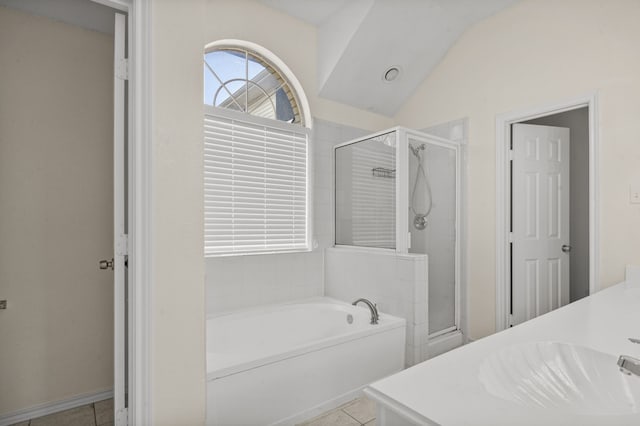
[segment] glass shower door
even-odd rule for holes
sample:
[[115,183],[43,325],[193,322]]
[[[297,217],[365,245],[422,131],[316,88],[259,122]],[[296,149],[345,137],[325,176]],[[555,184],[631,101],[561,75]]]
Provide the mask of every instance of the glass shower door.
[[429,267],[428,271],[429,333],[431,338],[457,329],[459,324],[458,307],[458,251],[456,235],[459,220],[458,209],[459,180],[458,171],[459,152],[457,145],[436,139],[424,138],[407,133],[408,181],[408,207],[406,211],[409,236],[408,253],[428,254]]
[[392,131],[338,147],[335,151],[335,207],[336,245],[344,245],[390,249],[396,249],[396,132]]

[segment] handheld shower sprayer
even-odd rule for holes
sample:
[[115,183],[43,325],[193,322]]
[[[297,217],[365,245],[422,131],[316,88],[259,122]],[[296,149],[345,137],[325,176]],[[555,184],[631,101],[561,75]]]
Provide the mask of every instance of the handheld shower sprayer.
[[[422,144],[417,147],[409,143],[409,147],[415,157],[417,158],[418,164],[417,168],[411,196],[410,208],[414,216],[413,226],[418,230],[424,230],[427,225],[427,217],[431,211],[432,207],[432,196],[430,184],[424,168],[421,152],[426,149],[426,145]],[[422,177],[425,182],[427,203],[426,212],[422,213],[417,211],[415,207],[418,183],[420,177]]]
[[409,144],[409,147],[414,155],[415,156],[420,160],[421,160],[420,151],[425,150],[425,144],[421,144],[420,146],[416,147],[415,147],[411,144]]

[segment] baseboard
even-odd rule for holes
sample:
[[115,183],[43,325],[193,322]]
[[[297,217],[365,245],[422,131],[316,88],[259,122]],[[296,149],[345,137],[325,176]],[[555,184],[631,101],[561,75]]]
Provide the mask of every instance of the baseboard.
[[6,426],[35,418],[40,417],[58,412],[114,397],[113,396],[113,389],[87,393],[75,396],[67,399],[40,404],[10,413],[0,415],[0,426]]

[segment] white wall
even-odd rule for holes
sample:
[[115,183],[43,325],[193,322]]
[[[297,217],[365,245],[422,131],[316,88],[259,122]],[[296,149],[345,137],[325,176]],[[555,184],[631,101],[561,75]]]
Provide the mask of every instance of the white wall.
[[600,182],[600,286],[607,287],[623,279],[624,265],[636,263],[640,257],[640,206],[629,204],[629,182],[640,181],[640,146],[635,139],[640,132],[640,104],[636,99],[640,94],[640,25],[640,2],[633,0],[600,1],[596,0],[524,0],[469,29],[459,40],[395,118],[399,124],[415,128],[421,128],[463,117],[469,117],[469,186],[468,190],[470,337],[479,338],[495,331],[495,120],[497,114],[562,101],[597,90],[599,97],[601,171]]
[[570,255],[570,302],[574,301],[589,295],[589,119],[588,108],[582,108],[528,121],[527,124],[531,124],[570,128],[570,134],[570,243],[572,247]]
[[163,0],[153,2],[152,30],[153,162],[153,228],[152,345],[151,387],[153,425],[203,425],[205,418],[205,311],[203,235],[203,80],[202,63],[205,2],[201,0],[185,2]]
[[113,40],[110,36],[0,6],[0,298],[8,300],[8,309],[0,311],[0,416],[41,404],[55,402],[88,393],[110,390],[113,384],[113,273],[98,270],[98,261],[113,254],[113,147]]
[[153,64],[153,136],[154,170],[153,183],[154,223],[153,260],[154,264],[153,307],[153,333],[152,400],[154,425],[203,424],[205,416],[205,264],[203,252],[203,194],[202,57],[205,45],[216,40],[234,38],[254,42],[270,50],[286,63],[300,81],[307,95],[314,117],[370,130],[392,126],[390,119],[318,98],[316,87],[316,28],[253,1],[245,0],[193,0],[181,2],[173,0],[155,0],[153,4],[152,26]]

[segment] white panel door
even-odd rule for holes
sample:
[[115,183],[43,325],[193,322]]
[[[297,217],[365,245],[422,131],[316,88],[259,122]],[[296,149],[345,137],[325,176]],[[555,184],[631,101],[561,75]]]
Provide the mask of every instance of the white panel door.
[[570,238],[569,229],[570,213],[569,209],[570,131],[566,128],[520,124],[514,124],[512,130],[513,153],[512,176],[512,325],[525,321],[569,303],[569,288]]
[[114,271],[114,420],[115,426],[123,426],[127,424],[127,382],[126,378],[127,370],[127,319],[126,276],[127,272],[126,261],[128,252],[125,216],[127,207],[125,200],[127,195],[125,177],[126,160],[125,155],[126,113],[125,104],[126,100],[125,83],[127,76],[127,70],[125,54],[126,26],[126,15],[115,13],[114,49],[114,257],[112,266]]

